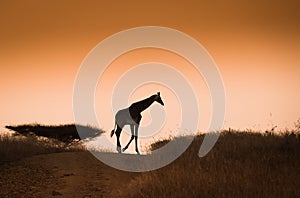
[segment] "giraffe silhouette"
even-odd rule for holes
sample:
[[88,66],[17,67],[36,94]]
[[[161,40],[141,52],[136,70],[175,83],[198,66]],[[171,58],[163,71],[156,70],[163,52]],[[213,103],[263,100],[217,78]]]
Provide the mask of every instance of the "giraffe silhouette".
[[157,102],[164,106],[164,104],[160,96],[160,92],[157,93],[143,100],[134,103],[129,106],[128,108],[120,110],[116,113],[115,118],[115,124],[114,128],[111,132],[111,137],[115,134],[116,134],[117,140],[117,150],[120,154],[121,152],[121,146],[119,138],[124,125],[130,125],[131,133],[131,138],[128,143],[122,150],[124,152],[128,147],[134,138],[135,140],[135,147],[137,154],[140,154],[138,148],[138,131],[140,123],[142,117],[141,112],[147,109],[152,103],[156,101]]

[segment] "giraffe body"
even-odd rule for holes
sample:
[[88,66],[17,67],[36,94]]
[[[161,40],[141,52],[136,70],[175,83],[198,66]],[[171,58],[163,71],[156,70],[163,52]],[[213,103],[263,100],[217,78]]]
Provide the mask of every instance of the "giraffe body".
[[135,143],[136,151],[139,155],[138,144],[138,131],[140,123],[142,117],[141,112],[148,108],[151,104],[155,101],[161,104],[161,105],[165,105],[164,104],[160,96],[160,95],[159,91],[157,94],[150,96],[150,97],[132,104],[129,108],[123,109],[118,111],[115,116],[115,127],[111,132],[111,138],[115,132],[117,139],[117,150],[120,154],[121,152],[121,145],[119,140],[120,136],[122,130],[125,125],[130,125],[132,135],[131,138],[128,143],[122,150],[124,152],[128,147],[132,141],[134,139],[135,139]]

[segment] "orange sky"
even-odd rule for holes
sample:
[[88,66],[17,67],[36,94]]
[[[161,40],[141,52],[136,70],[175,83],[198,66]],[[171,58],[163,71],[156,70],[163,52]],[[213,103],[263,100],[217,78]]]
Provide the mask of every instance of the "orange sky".
[[[198,40],[213,57],[219,68],[223,78],[227,97],[225,127],[264,129],[270,127],[272,123],[282,128],[292,126],[293,122],[300,117],[300,93],[298,87],[300,83],[300,9],[298,1],[220,1],[153,1],[147,3],[136,1],[66,1],[50,0],[52,1],[1,1],[0,6],[0,88],[1,92],[0,107],[0,125],[38,122],[43,123],[73,123],[72,102],[73,83],[80,65],[87,53],[101,41],[107,37],[122,30],[134,27],[150,25],[171,27],[186,33]],[[144,60],[158,59],[147,56]]]

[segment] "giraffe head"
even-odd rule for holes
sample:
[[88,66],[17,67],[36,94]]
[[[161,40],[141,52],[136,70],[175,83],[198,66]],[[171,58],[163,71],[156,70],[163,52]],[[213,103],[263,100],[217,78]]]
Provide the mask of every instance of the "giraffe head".
[[156,92],[158,93],[155,95],[155,101],[159,103],[164,106],[164,102],[162,100],[160,96],[160,92]]

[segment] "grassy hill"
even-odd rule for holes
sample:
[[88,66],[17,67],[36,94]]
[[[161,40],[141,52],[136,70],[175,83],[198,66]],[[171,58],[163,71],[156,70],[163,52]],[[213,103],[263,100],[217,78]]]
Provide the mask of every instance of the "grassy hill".
[[[96,170],[110,171],[105,176],[111,179],[95,181],[92,182],[104,182],[103,184],[107,189],[104,196],[111,197],[300,197],[300,135],[299,131],[294,131],[277,134],[270,132],[262,134],[263,133],[235,131],[222,131],[216,144],[210,152],[203,158],[199,158],[197,154],[204,137],[204,134],[196,136],[193,142],[183,155],[169,165],[160,169],[153,171],[141,173],[125,173],[122,171],[111,168],[109,168],[100,161]],[[34,136],[24,137],[8,137],[2,136],[0,139],[0,155],[2,164],[6,160],[14,160],[34,155],[47,153],[84,150],[84,148],[66,148],[62,142],[51,142],[44,140],[40,140]],[[86,155],[83,167],[89,167],[90,161],[95,161],[92,155],[87,152],[77,152]],[[149,149],[154,150],[173,140],[165,140],[153,143]],[[106,154],[113,157],[121,154],[111,153]],[[115,185],[107,187],[108,183],[114,183]],[[86,175],[87,178],[92,177],[94,175]],[[122,184],[117,182],[122,178]],[[66,167],[60,167],[65,171]],[[52,160],[56,159],[54,154]],[[67,163],[62,163],[67,165],[73,163]],[[176,137],[179,138],[188,138],[186,137]],[[82,163],[78,161],[75,163]]]
[[[158,170],[144,173],[134,174],[136,177],[127,184],[123,188],[114,190],[112,196],[135,197],[300,197],[300,137],[299,133],[293,133],[289,132],[276,135],[272,133],[265,134],[246,132],[232,132],[224,131],[213,149],[206,156],[200,159],[197,155],[199,148],[203,139],[204,135],[197,136],[192,144],[186,152],[170,165]],[[168,142],[165,140],[153,144],[152,149],[158,148]]]

